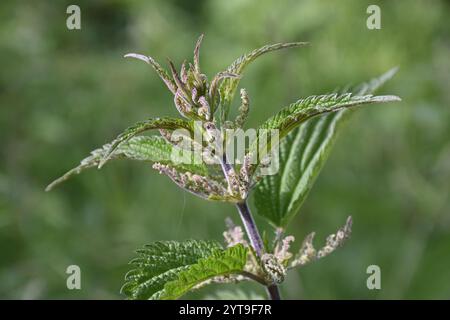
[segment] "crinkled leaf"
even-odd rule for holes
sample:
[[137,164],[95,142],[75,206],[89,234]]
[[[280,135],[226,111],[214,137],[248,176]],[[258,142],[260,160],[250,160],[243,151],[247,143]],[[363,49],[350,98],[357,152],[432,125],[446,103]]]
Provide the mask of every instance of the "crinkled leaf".
[[247,259],[248,249],[241,244],[225,249],[223,250],[215,250],[211,255],[206,258],[199,259],[197,263],[190,266],[185,270],[179,273],[178,278],[166,284],[163,291],[153,296],[156,298],[161,299],[176,299],[180,297],[196,286],[212,278],[220,276],[224,276],[241,273],[244,269]]
[[[279,170],[276,175],[265,176],[256,187],[254,199],[258,214],[268,219],[273,225],[285,227],[292,218],[299,210],[301,206],[330,153],[333,144],[346,119],[352,114],[351,110],[343,108],[357,104],[398,100],[398,97],[388,96],[377,97],[365,95],[375,90],[395,74],[396,69],[392,69],[380,77],[358,87],[353,91],[362,96],[354,96],[344,95],[336,96],[332,95],[306,99],[283,110],[276,116],[265,123],[264,128],[279,128],[285,131],[293,126],[298,120],[308,120],[282,140],[279,147]],[[309,119],[312,115],[320,114],[323,110],[330,111],[340,110],[341,111],[326,114],[320,117]]]
[[[391,95],[384,96],[362,95],[353,95],[350,93],[334,94],[315,96],[311,96],[300,100],[284,108],[275,115],[262,124],[258,129],[258,135],[250,148],[250,152],[254,156],[258,155],[258,161],[261,161],[274,146],[271,141],[266,141],[265,134],[270,133],[275,129],[278,134],[279,140],[283,139],[291,131],[309,119],[322,114],[334,112],[341,110],[366,104],[383,103],[396,101],[400,101],[399,97]],[[257,168],[258,163],[250,170],[253,171]]]
[[164,288],[167,283],[178,279],[180,275],[183,271],[189,270],[190,266],[197,264],[200,259],[204,259],[212,255],[217,251],[222,249],[221,245],[214,241],[207,241],[189,240],[184,242],[168,241],[160,241],[144,246],[144,248],[137,251],[138,257],[129,263],[136,267],[125,275],[125,283],[120,291],[131,299],[148,299],[157,298],[164,292]]
[[312,96],[299,100],[280,111],[261,125],[259,129],[266,129],[268,130],[275,129],[279,130],[280,138],[283,137],[300,124],[308,119],[321,114],[338,111],[343,109],[366,104],[380,103],[387,102],[400,101],[399,97],[392,95],[383,96],[363,95],[353,95],[350,93],[346,93],[342,94],[335,94]]
[[[305,42],[294,42],[290,43],[279,43],[270,45],[266,45],[241,56],[237,59],[227,68],[227,72],[237,75],[242,74],[243,70],[253,61],[260,56],[266,53],[286,48],[296,47],[308,44]],[[240,79],[241,78],[229,78],[224,80],[221,84],[220,89],[221,102],[222,108],[222,120],[226,119],[228,114],[229,106],[233,98]]]
[[[208,171],[207,167],[199,161],[194,161],[194,153],[189,153],[184,150],[182,154],[178,148],[167,142],[164,138],[157,136],[141,136],[134,137],[118,146],[108,159],[126,159],[150,162],[157,162],[165,164],[169,164],[176,168],[186,171],[188,171],[202,175],[207,175]],[[78,166],[72,169],[59,178],[52,182],[46,189],[47,192],[60,183],[75,175],[79,174],[85,170],[93,167],[97,167],[111,146],[110,144],[107,144],[91,152],[91,155],[82,160]],[[191,162],[185,161],[186,157],[190,157]]]
[[248,249],[240,244],[230,248],[224,249],[217,242],[190,240],[185,242],[167,241],[159,241],[146,246],[137,252],[139,256],[130,262],[135,268],[127,273],[121,292],[131,299],[177,299],[196,286],[216,277],[242,273],[247,260]]

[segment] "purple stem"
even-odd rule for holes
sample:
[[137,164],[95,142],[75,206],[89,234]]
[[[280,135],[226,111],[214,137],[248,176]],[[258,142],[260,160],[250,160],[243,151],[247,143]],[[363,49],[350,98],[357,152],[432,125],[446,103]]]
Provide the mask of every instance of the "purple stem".
[[[251,213],[248,205],[245,200],[236,204],[236,205],[240,214],[241,219],[244,225],[246,232],[251,244],[255,251],[258,256],[261,257],[264,251],[264,245],[255,222]],[[230,187],[231,183],[229,174],[235,170],[228,162],[225,152],[224,151],[222,158],[221,164],[222,170],[227,181]],[[270,299],[275,300],[281,300],[279,290],[277,285],[273,284],[266,287]]]
[[254,220],[252,216],[248,206],[246,202],[237,203],[238,209],[247,234],[254,249],[258,256],[261,256],[263,251],[264,246],[260,235]]
[[[241,219],[243,223],[247,234],[250,240],[250,242],[256,253],[260,258],[264,250],[264,246],[263,242],[249,208],[245,200],[244,202],[237,203],[237,207],[240,214]],[[277,285],[273,284],[268,286],[267,287],[267,291],[269,296],[271,300],[279,300],[281,299],[279,290]]]

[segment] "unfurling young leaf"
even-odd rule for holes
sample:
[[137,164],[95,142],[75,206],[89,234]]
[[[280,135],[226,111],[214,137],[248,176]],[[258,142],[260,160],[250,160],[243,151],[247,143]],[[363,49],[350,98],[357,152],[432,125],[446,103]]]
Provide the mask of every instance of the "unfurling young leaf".
[[[358,95],[352,96],[346,94],[338,96],[330,95],[322,98],[304,99],[279,112],[276,116],[268,120],[262,127],[275,127],[285,130],[292,128],[296,118],[301,119],[307,119],[312,115],[325,111],[342,110],[307,120],[282,140],[279,147],[279,171],[276,175],[266,176],[257,185],[254,196],[254,201],[258,214],[269,220],[275,226],[284,228],[299,210],[320,171],[324,165],[336,138],[345,121],[352,112],[348,109],[341,109],[345,106],[351,106],[355,104],[390,101],[398,100],[398,97],[386,96],[379,97],[367,95],[371,93],[394,75],[397,69],[393,69],[377,78],[352,90]],[[313,101],[323,102],[317,105],[310,103]]]
[[[283,49],[301,46],[309,44],[306,42],[292,42],[290,43],[279,43],[270,45],[266,45],[260,48],[254,50],[248,53],[243,55],[237,59],[227,68],[227,72],[238,75],[241,75],[245,68],[252,62],[260,56],[266,53]],[[239,83],[240,78],[230,78],[223,81],[220,87],[221,104],[222,108],[221,115],[221,121],[226,121],[228,116],[229,108],[234,96],[237,87]]]

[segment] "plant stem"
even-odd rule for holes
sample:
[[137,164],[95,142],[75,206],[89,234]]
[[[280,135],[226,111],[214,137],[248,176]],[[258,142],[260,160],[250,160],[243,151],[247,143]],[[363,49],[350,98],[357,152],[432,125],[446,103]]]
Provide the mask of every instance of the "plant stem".
[[256,254],[261,257],[264,247],[263,242],[256,225],[249,209],[248,205],[245,201],[240,203],[237,203],[237,207],[240,214],[241,219],[243,223],[251,244],[255,250]]
[[[241,219],[243,223],[247,234],[250,240],[250,242],[256,253],[260,258],[264,250],[264,246],[263,242],[256,225],[251,213],[248,205],[246,201],[242,201],[244,202],[237,203],[237,207],[240,214]],[[275,300],[279,300],[281,299],[279,291],[278,286],[274,284],[267,286],[267,291],[270,299]]]
[[[264,245],[261,237],[246,200],[237,203],[236,205],[240,214],[241,219],[244,225],[246,232],[251,244],[255,251],[258,256],[261,257],[263,253],[264,249]],[[223,152],[221,161],[220,161],[223,173],[228,183],[230,190],[232,187],[232,183],[230,175],[235,173],[233,166],[229,163],[227,157],[226,152]],[[281,300],[279,290],[277,285],[272,284],[267,287],[267,291],[270,299],[275,300]]]
[[278,286],[274,284],[273,284],[269,286],[268,285],[267,290],[268,294],[272,301],[273,300],[281,300],[281,298]]

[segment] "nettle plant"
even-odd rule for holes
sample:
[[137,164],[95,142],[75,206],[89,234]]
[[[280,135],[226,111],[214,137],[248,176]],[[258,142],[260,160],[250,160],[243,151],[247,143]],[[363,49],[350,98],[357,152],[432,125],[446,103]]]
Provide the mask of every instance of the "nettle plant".
[[[282,43],[264,46],[238,58],[226,70],[215,75],[211,81],[201,72],[199,58],[202,35],[195,46],[193,63],[183,63],[179,72],[169,59],[170,74],[151,57],[138,54],[125,55],[142,60],[154,69],[174,96],[174,104],[182,118],[154,118],[142,121],[128,128],[109,144],[95,150],[76,167],[49,185],[47,190],[88,168],[101,167],[111,159],[125,159],[152,162],[154,169],[166,175],[182,189],[207,200],[229,202],[236,207],[245,230],[228,219],[223,244],[216,241],[190,240],[182,242],[172,241],[160,241],[146,245],[137,251],[137,258],[131,261],[133,269],[127,273],[121,292],[131,299],[176,299],[190,291],[212,283],[237,283],[243,281],[256,281],[266,288],[270,299],[280,299],[278,286],[285,278],[287,271],[328,255],[341,245],[350,236],[352,220],[348,218],[344,226],[327,238],[324,246],[316,251],[313,245],[314,232],[308,235],[297,253],[290,252],[294,237],[283,233],[299,210],[328,156],[338,133],[353,111],[349,108],[369,104],[401,100],[396,96],[374,96],[372,92],[395,74],[395,68],[368,83],[337,93],[308,97],[297,101],[282,109],[258,127],[255,139],[245,147],[242,159],[230,158],[226,148],[229,142],[229,130],[242,131],[249,112],[249,98],[244,88],[240,92],[241,101],[236,117],[231,120],[230,109],[244,69],[259,56],[276,50],[304,46],[304,42]],[[252,189],[256,212],[273,226],[273,239],[262,239],[248,206],[248,197]],[[278,170],[271,174],[262,174],[272,162]],[[149,130],[159,130],[160,135],[140,135]],[[272,134],[267,138],[267,131],[276,132],[276,140]],[[262,144],[265,151],[255,148]]]

